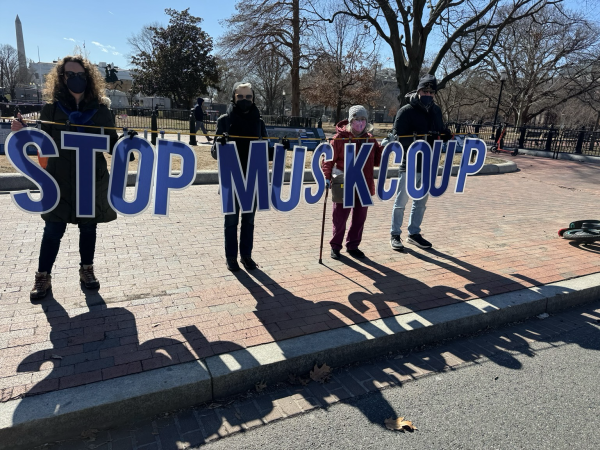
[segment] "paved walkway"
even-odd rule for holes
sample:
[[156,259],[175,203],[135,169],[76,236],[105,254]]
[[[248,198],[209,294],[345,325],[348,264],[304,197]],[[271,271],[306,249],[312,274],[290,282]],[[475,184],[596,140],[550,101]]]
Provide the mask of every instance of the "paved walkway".
[[[12,204],[9,194],[0,195],[2,236],[0,250],[0,400],[73,387],[247,347],[398,314],[421,310],[600,272],[600,246],[579,249],[556,237],[556,231],[575,219],[598,218],[600,166],[518,156],[519,173],[468,178],[465,195],[449,194],[429,202],[423,228],[424,235],[435,244],[435,250],[425,251],[410,247],[406,253],[394,253],[388,245],[391,202],[378,202],[370,209],[361,248],[369,258],[360,261],[345,256],[339,261],[330,261],[326,245],[324,265],[318,265],[322,205],[302,205],[290,214],[267,212],[257,213],[254,255],[261,269],[234,275],[226,270],[222,246],[222,223],[216,186],[195,186],[172,194],[169,218],[152,217],[149,213],[100,226],[95,265],[102,287],[98,293],[83,292],[78,283],[78,227],[68,227],[53,273],[54,295],[41,302],[30,303],[29,294],[37,264],[42,225],[40,217],[22,213]],[[326,236],[331,233],[329,204]]]

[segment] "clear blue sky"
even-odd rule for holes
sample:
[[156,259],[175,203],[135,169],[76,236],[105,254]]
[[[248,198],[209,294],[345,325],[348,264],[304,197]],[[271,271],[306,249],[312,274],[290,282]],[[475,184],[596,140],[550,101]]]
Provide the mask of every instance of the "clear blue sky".
[[1,0],[0,7],[2,19],[0,27],[0,44],[9,44],[16,48],[16,38],[14,21],[18,13],[22,25],[27,59],[38,61],[38,45],[41,62],[49,62],[72,52],[76,43],[82,46],[85,40],[85,47],[90,53],[90,59],[96,63],[102,61],[122,67],[128,67],[126,56],[130,51],[127,40],[130,35],[139,31],[144,25],[157,21],[166,25],[169,19],[164,12],[165,7],[180,10],[190,7],[190,13],[203,19],[201,26],[214,40],[224,32],[218,21],[228,17],[235,11],[236,0],[208,0],[182,1],[178,0],[160,1],[155,0],[137,1],[101,1],[52,2],[37,0],[31,0],[27,2],[16,2]]
[[[235,10],[236,0],[192,0],[101,1],[53,2],[38,0],[31,0],[27,2],[15,2],[4,0],[0,2],[2,17],[0,29],[0,44],[9,44],[16,47],[16,38],[14,21],[18,13],[22,23],[26,54],[29,59],[38,60],[38,45],[41,62],[48,62],[71,53],[76,44],[83,46],[90,52],[90,59],[96,63],[101,61],[115,64],[120,67],[128,67],[129,62],[125,56],[131,51],[126,40],[131,34],[139,32],[144,25],[157,21],[166,25],[169,19],[163,11],[167,7],[180,10],[190,7],[191,14],[203,18],[202,27],[215,41],[224,31],[218,21],[230,16]],[[599,0],[566,0],[564,5],[584,12],[591,20],[598,20]],[[382,43],[381,49],[383,60],[391,54],[389,47]],[[439,45],[433,35],[430,44]],[[392,66],[390,61],[383,66]],[[66,17],[71,17],[68,23]]]

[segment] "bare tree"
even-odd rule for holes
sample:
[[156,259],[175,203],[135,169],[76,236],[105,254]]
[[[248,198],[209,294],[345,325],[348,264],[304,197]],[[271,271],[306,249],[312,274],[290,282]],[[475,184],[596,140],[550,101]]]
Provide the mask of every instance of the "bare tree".
[[515,118],[517,125],[524,124],[547,111],[555,109],[569,100],[600,88],[600,29],[572,11],[551,8],[545,8],[534,17],[527,18],[506,28],[495,49],[491,54],[486,69],[492,79],[497,77],[498,72],[505,71],[507,75],[503,105]]
[[20,83],[19,72],[19,63],[17,50],[13,47],[7,44],[0,45],[0,85],[8,90],[13,100],[16,98],[16,94],[15,87]]
[[254,64],[259,63],[265,54],[273,52],[285,60],[290,69],[292,89],[291,95],[292,115],[299,115],[300,107],[300,70],[307,68],[306,62],[309,55],[305,52],[305,41],[310,38],[310,22],[308,18],[301,15],[300,0],[241,0],[236,6],[237,12],[223,23],[229,29],[219,43],[220,48],[229,53],[234,53]]
[[317,59],[311,70],[304,78],[304,95],[309,102],[334,108],[336,121],[340,120],[341,110],[346,107],[358,103],[370,105],[379,96],[374,88],[374,74],[376,50],[369,35],[361,24],[349,17],[339,16],[329,26],[321,23],[314,50]]
[[153,41],[152,39],[154,35],[153,29],[157,29],[162,26],[159,22],[156,21],[143,26],[139,32],[131,35],[127,38],[127,42],[131,48],[129,58],[140,53],[144,52],[148,54],[152,54],[154,50],[153,45]]
[[562,0],[439,0],[435,2],[431,0],[345,0],[337,1],[338,9],[333,15],[327,16],[321,13],[323,0],[309,0],[312,5],[311,11],[322,19],[331,21],[340,15],[348,15],[372,27],[383,41],[388,44],[393,54],[397,81],[401,95],[416,89],[428,46],[428,41],[432,35],[441,36],[444,42],[434,57],[428,72],[433,74],[437,72],[447,55],[451,55],[460,62],[454,71],[445,74],[438,84],[440,90],[451,80],[467,70],[478,65],[490,54],[507,26],[518,21],[535,15],[546,5],[558,3]]
[[283,92],[288,85],[289,81],[289,74],[288,67],[284,59],[280,55],[272,51],[263,56],[253,67],[252,85],[256,93],[262,100],[266,114],[276,114],[278,107],[282,99]]

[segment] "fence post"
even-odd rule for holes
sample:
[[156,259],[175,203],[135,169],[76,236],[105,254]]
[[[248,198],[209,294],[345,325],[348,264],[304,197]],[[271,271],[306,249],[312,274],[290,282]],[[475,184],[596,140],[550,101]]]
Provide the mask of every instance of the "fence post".
[[575,154],[581,154],[582,152],[582,148],[584,139],[585,131],[585,127],[584,125],[580,131],[579,130],[578,138],[575,149]]
[[197,144],[195,122],[195,118],[194,109],[191,109],[190,115],[189,118],[189,130],[190,134],[189,145],[193,145],[196,146]]
[[518,144],[519,149],[523,149],[524,148],[526,133],[527,129],[525,125],[522,125],[520,130],[520,134]]
[[456,126],[456,133],[454,134],[460,134],[461,130],[461,123],[457,123]]
[[481,126],[481,122],[477,122],[475,125],[474,132],[475,134],[479,134],[479,131]]
[[551,124],[549,131],[548,129],[548,134],[545,147],[545,150],[549,152],[550,150],[551,152],[551,147],[554,129],[553,128],[553,124]]
[[152,111],[151,118],[151,130],[152,132],[151,137],[151,141],[152,145],[156,145],[157,133],[158,129],[157,122],[157,109],[153,109]]

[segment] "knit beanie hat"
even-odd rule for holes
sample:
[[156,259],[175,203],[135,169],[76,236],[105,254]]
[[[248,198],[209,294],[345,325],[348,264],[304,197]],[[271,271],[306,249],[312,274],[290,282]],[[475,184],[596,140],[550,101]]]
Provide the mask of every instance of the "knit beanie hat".
[[418,88],[417,86],[417,91],[427,88],[431,89],[437,92],[437,80],[435,76],[430,74],[425,74],[419,81]]
[[350,107],[349,112],[349,116],[348,120],[350,123],[353,119],[357,118],[362,117],[366,119],[368,118],[368,113],[366,109],[361,105],[355,105]]

